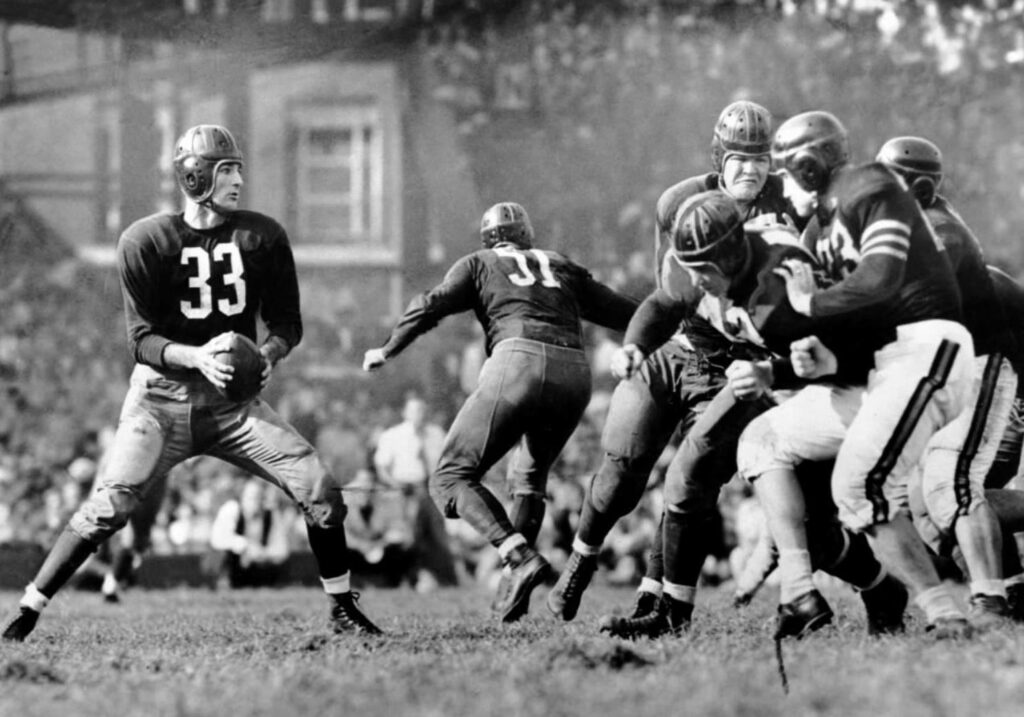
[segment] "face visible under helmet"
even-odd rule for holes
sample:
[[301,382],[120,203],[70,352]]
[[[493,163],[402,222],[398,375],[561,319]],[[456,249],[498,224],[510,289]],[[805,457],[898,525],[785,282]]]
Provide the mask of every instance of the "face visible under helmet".
[[911,191],[922,206],[927,207],[932,203],[943,178],[943,164],[942,153],[935,144],[924,138],[912,136],[892,138],[884,144],[876,156],[876,160],[904,178]]
[[173,163],[178,185],[189,198],[199,203],[208,202],[214,190],[214,180],[219,169],[223,164],[230,163],[243,164],[243,156],[234,138],[226,128],[216,125],[199,125],[186,130],[175,144]]
[[799,114],[783,122],[776,131],[771,150],[773,163],[777,170],[786,170],[805,191],[820,192],[827,188],[834,170],[848,163],[850,155],[847,131],[840,121],[830,113],[822,111],[812,111]]
[[521,248],[529,248],[533,246],[534,232],[526,211],[520,204],[513,202],[501,202],[492,206],[483,214],[480,231],[482,243],[485,248],[491,248],[499,243],[506,242],[515,244]]

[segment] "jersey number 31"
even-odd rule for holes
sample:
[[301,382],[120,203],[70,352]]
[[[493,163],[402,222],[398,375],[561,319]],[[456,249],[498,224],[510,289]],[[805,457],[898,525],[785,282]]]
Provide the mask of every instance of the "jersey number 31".
[[529,257],[535,258],[541,278],[541,286],[556,288],[560,286],[552,271],[550,259],[542,250],[532,249],[525,251],[506,246],[498,246],[493,249],[498,256],[511,258],[516,262],[518,271],[507,275],[509,279],[515,286],[525,287],[532,286],[537,282],[537,278],[530,266]]

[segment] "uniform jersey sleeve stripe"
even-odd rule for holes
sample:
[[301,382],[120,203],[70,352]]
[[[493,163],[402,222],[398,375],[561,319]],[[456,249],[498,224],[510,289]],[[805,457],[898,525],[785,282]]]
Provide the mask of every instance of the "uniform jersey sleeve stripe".
[[902,261],[906,261],[908,254],[907,252],[890,246],[878,246],[862,254],[862,259],[870,255],[888,255],[899,259]]
[[909,237],[911,233],[910,227],[906,223],[895,220],[880,219],[873,222],[866,227],[862,233],[861,238],[861,246],[865,244],[878,234],[892,234],[902,236]]
[[861,244],[861,253],[865,254],[871,251],[878,246],[888,246],[905,251],[909,250],[910,243],[908,239],[899,236],[888,234],[876,236]]

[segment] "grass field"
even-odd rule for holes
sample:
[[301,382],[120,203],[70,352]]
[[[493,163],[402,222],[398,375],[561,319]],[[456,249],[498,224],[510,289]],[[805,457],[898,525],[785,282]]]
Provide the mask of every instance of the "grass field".
[[[595,625],[600,612],[631,602],[630,591],[597,587],[588,592],[579,618],[566,626],[552,619],[542,605],[545,588],[535,593],[533,615],[515,626],[498,626],[486,611],[490,596],[474,589],[450,590],[423,595],[408,591],[364,591],[362,605],[389,635],[381,640],[331,636],[325,630],[326,602],[318,590],[301,588],[216,594],[199,590],[133,591],[120,606],[104,605],[94,593],[69,592],[57,598],[26,645],[0,644],[0,717],[172,715],[378,715],[473,716],[726,715],[1024,715],[1024,626],[1011,626],[964,643],[932,643],[915,622],[906,638],[867,639],[858,599],[845,589],[827,594],[839,614],[837,624],[808,640],[784,645],[791,693],[783,694],[769,634],[774,595],[765,593],[744,611],[733,610],[724,591],[703,590],[693,631],[681,638],[631,643],[599,636]],[[16,593],[0,593],[5,612],[17,601]]]

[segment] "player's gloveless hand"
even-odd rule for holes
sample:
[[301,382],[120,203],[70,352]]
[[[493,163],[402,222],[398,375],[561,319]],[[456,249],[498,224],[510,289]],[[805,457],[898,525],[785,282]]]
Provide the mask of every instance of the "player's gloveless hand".
[[362,367],[364,371],[372,371],[378,369],[386,363],[387,359],[382,348],[374,348],[365,351]]
[[610,361],[610,369],[613,376],[619,379],[628,379],[639,369],[646,357],[642,351],[634,344],[627,344],[615,350]]
[[835,374],[838,368],[838,362],[834,353],[815,336],[810,336],[791,343],[790,348],[791,352],[790,359],[797,376],[807,379],[813,379],[829,375]]
[[190,361],[191,367],[199,370],[210,383],[220,389],[225,389],[234,372],[233,367],[220,361],[215,357],[217,353],[228,349],[230,345],[232,332],[225,332],[211,339],[205,344],[193,348],[190,352]]
[[725,374],[728,384],[736,399],[741,400],[753,400],[770,391],[773,380],[771,364],[767,362],[735,361],[727,367]]

